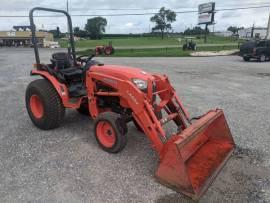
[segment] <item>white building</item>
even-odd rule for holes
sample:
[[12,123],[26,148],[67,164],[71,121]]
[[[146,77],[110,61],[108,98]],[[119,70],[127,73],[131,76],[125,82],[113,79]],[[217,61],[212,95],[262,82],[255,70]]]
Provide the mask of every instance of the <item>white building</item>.
[[239,37],[240,38],[257,38],[264,39],[266,37],[267,33],[267,28],[259,27],[252,28],[252,27],[250,28],[246,28],[238,31]]
[[214,35],[217,36],[225,37],[229,37],[233,35],[233,32],[229,31],[220,31],[218,32],[214,32]]

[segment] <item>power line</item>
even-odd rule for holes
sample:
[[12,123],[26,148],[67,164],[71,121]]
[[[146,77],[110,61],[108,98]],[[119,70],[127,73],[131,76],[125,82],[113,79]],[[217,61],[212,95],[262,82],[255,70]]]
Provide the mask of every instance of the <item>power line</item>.
[[[92,9],[84,8],[80,8],[76,7],[78,8],[72,8],[73,11],[122,11],[127,10],[125,11],[140,10],[159,10],[160,8],[125,8],[100,8]],[[268,1],[267,3],[261,2],[257,2],[253,3],[245,3],[246,6],[268,6],[270,5]],[[230,6],[242,6],[242,4],[219,4],[221,8],[227,7]],[[27,11],[30,9],[28,8],[16,8],[16,11]],[[190,9],[195,7],[183,7],[177,8],[173,7],[175,8],[168,8],[171,9]],[[4,8],[0,8],[0,10],[5,10]]]
[[[94,14],[71,14],[72,17],[90,17],[101,16],[105,17],[124,16],[137,16],[150,15],[154,15],[158,13],[154,12],[146,12],[144,13],[131,13],[113,14],[98,14],[100,15]],[[227,11],[240,10],[257,9],[266,8],[270,8],[270,5],[266,5],[262,6],[255,6],[245,7],[229,8],[217,9],[214,11]],[[29,17],[28,15],[0,15],[0,18],[16,18]],[[187,11],[177,11],[174,13],[181,14],[194,13],[198,13],[198,10],[189,10]],[[39,16],[34,16],[37,17],[64,17],[60,15],[37,15]]]
[[231,8],[217,9],[215,10],[218,11],[225,11],[240,10],[244,10],[253,9],[266,8],[270,8],[270,5],[267,5],[263,6],[255,6],[245,7]]

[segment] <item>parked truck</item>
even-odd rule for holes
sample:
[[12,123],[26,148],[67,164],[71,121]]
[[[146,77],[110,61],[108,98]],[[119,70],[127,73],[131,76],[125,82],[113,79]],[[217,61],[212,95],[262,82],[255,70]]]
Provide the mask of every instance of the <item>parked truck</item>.
[[250,61],[251,59],[255,59],[261,62],[269,61],[270,57],[270,40],[261,40],[257,41],[250,41],[246,42],[240,46],[240,56],[243,57],[244,61]]

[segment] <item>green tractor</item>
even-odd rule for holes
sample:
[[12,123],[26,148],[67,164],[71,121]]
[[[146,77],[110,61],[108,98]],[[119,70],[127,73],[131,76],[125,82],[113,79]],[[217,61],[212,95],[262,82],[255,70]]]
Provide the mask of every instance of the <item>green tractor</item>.
[[185,51],[190,50],[195,51],[197,50],[197,46],[195,42],[194,41],[195,37],[185,37],[184,40],[185,38],[185,43],[183,45],[183,51]]

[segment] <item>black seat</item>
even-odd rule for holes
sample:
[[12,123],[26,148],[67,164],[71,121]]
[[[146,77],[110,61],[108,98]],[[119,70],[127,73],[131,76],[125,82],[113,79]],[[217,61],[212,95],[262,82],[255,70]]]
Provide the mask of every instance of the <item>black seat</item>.
[[52,58],[51,61],[54,66],[59,70],[63,69],[70,68],[72,63],[71,59],[68,53],[62,52],[59,52],[52,54]]
[[93,60],[88,61],[85,65],[81,67],[79,66],[74,66],[73,62],[69,54],[64,52],[60,52],[52,54],[52,60],[51,58],[53,72],[54,72],[56,76],[59,80],[60,81],[66,84],[68,88],[70,96],[73,97],[78,97],[86,95],[85,85],[85,81],[84,80],[86,71],[87,71],[94,65],[102,65],[98,62]]
[[67,82],[71,80],[82,80],[83,72],[83,70],[79,67],[74,67],[72,63],[72,61],[68,53],[63,52],[53,53],[51,61],[55,71],[58,72],[62,73]]
[[59,80],[67,85],[69,91],[69,95],[72,97],[78,97],[86,95],[86,93],[84,83],[84,71],[82,67],[78,66],[74,66],[73,62],[71,59],[69,53],[59,52],[58,53],[54,53],[51,60],[53,69],[56,74],[57,75]]

